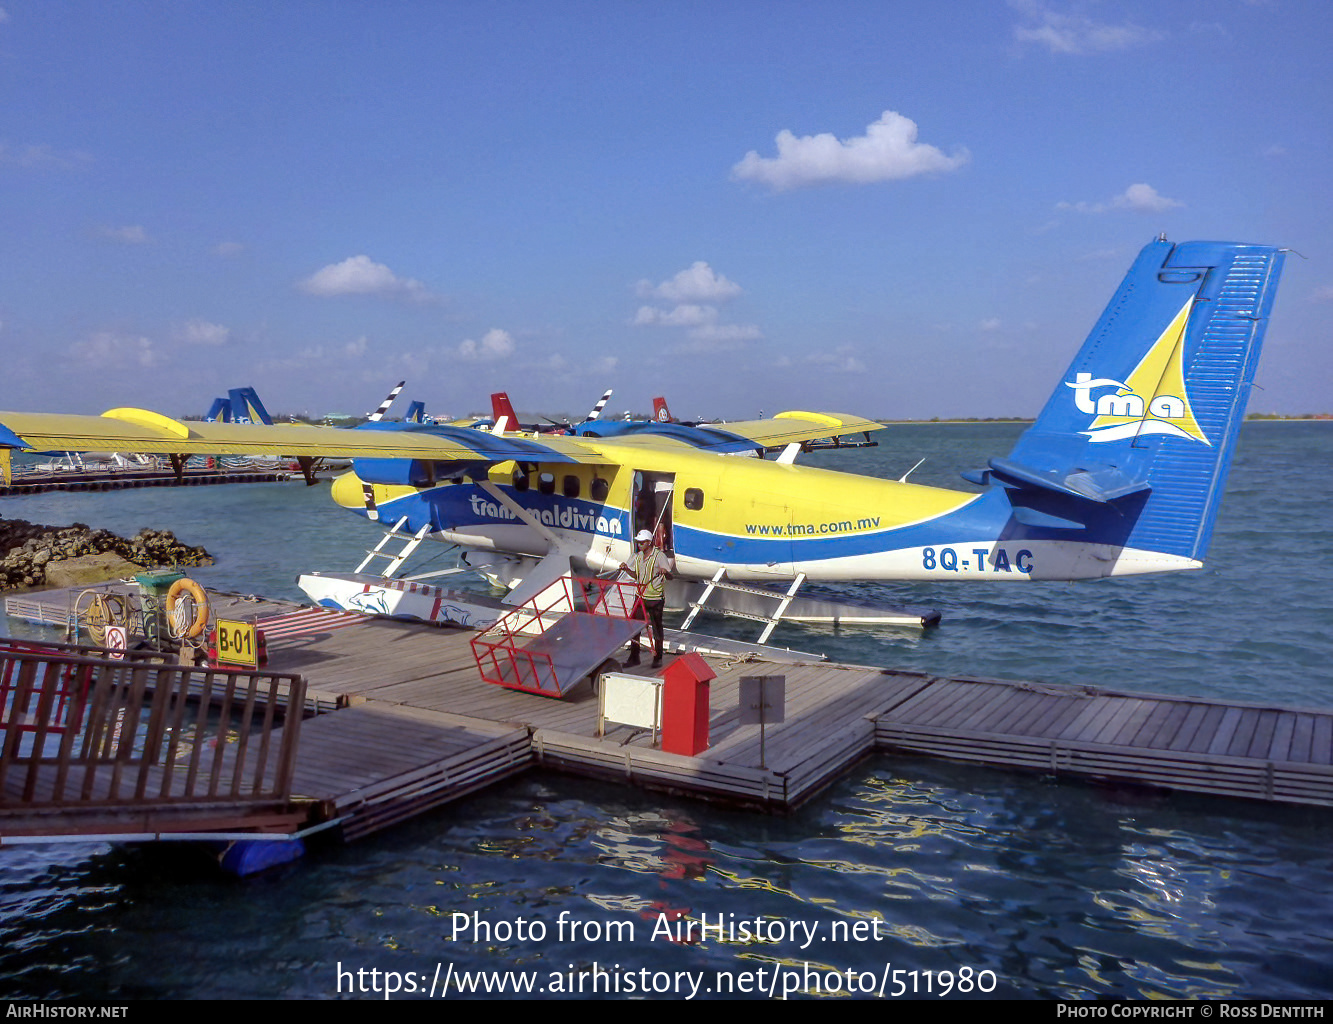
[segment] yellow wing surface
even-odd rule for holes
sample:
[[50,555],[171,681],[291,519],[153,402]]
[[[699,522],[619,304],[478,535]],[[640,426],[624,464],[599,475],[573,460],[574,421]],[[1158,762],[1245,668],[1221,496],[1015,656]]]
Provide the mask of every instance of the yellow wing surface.
[[[308,426],[287,426],[181,421],[140,409],[114,409],[100,416],[32,413],[0,413],[0,443],[35,451],[115,451],[194,455],[273,455],[342,458],[393,458],[462,461],[502,461],[513,459],[588,462],[604,461],[592,444],[556,437],[539,445],[462,428],[390,429],[359,430]],[[5,438],[5,430],[17,437]]]
[[[242,424],[177,420],[145,409],[117,408],[98,416],[64,414],[0,412],[0,446],[35,451],[114,451],[188,455],[271,455],[339,458],[414,459],[445,461],[549,461],[608,464],[598,439],[545,435],[532,439],[456,427],[439,426],[410,429],[343,429],[311,426]],[[710,425],[701,429],[692,446],[708,450],[708,434],[720,433],[768,447],[848,433],[882,429],[878,422],[844,414],[784,412],[771,419]],[[651,445],[654,434],[636,435]]]
[[767,447],[776,447],[790,443],[885,429],[884,424],[849,414],[799,411],[777,413],[773,418],[749,421],[725,422],[708,425],[717,429],[739,435]]

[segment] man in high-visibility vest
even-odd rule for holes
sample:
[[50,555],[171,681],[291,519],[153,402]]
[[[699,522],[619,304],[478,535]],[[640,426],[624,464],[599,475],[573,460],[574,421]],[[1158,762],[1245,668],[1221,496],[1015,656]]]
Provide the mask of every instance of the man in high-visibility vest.
[[[634,537],[638,548],[629,563],[621,563],[620,568],[632,574],[636,582],[642,589],[642,605],[651,627],[654,650],[653,668],[660,666],[663,654],[662,626],[664,605],[664,583],[670,576],[670,564],[666,555],[653,546],[653,533],[644,528]],[[638,665],[640,660],[640,641],[637,635],[632,641],[627,666]]]

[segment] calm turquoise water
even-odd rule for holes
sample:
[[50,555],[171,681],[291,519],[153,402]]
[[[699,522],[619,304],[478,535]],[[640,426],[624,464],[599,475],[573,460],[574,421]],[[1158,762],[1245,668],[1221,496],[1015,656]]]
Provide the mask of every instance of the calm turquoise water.
[[[982,769],[882,757],[865,763],[794,817],[772,819],[573,779],[525,777],[366,841],[318,850],[299,863],[246,881],[230,880],[178,847],[127,849],[91,845],[0,849],[0,995],[115,998],[336,997],[341,969],[422,974],[427,988],[436,970],[488,970],[568,985],[670,983],[690,972],[716,988],[718,972],[802,982],[879,984],[886,974],[921,994],[966,977],[1009,997],[1158,996],[1333,997],[1333,816],[1326,812],[1098,788]],[[868,589],[881,600],[941,607],[945,623],[930,633],[787,631],[781,642],[858,663],[1319,707],[1333,705],[1333,603],[1325,576],[1333,528],[1333,424],[1248,424],[1204,572],[1088,584],[996,586],[881,585]],[[327,502],[327,488],[293,484],[0,499],[0,514],[56,524],[79,521],[128,533],[150,525],[212,550],[220,564],[197,574],[210,586],[295,598],[298,571],[352,567],[372,533]],[[1009,448],[1018,428],[984,425],[894,427],[877,450],[818,455],[824,465],[897,477],[925,454],[912,480],[956,487],[957,473]],[[693,921],[812,925],[817,938],[765,943],[711,934],[686,944],[652,937],[659,912]],[[546,925],[545,940],[502,933],[521,919]],[[491,936],[455,929],[454,913],[475,914]],[[832,927],[860,922],[867,937],[832,940]],[[559,916],[581,925],[578,938],[557,936]]]

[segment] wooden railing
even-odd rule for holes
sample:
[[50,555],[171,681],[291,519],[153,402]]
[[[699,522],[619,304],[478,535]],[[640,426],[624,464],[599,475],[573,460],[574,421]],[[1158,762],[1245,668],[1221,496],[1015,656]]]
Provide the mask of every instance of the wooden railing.
[[301,676],[85,657],[71,651],[0,640],[0,810],[72,809],[266,805],[289,801],[305,688]]

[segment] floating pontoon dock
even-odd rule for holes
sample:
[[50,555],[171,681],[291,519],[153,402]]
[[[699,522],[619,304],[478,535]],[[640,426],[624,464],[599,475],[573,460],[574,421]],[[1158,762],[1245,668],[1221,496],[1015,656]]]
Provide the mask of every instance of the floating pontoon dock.
[[54,491],[103,491],[149,487],[180,486],[200,486],[239,483],[286,482],[299,473],[285,469],[186,469],[179,475],[169,469],[119,469],[114,471],[76,470],[45,472],[15,472],[9,482],[0,481],[0,496],[24,495]]
[[[558,700],[483,683],[469,644],[473,631],[377,618],[230,595],[210,595],[218,617],[255,621],[268,637],[269,671],[299,678],[306,712],[292,755],[289,791],[265,796],[302,811],[301,828],[337,820],[346,838],[364,836],[522,771],[556,770],[782,812],[806,800],[860,759],[878,750],[1036,771],[1060,777],[1136,783],[1184,791],[1287,803],[1333,806],[1333,712],[930,674],[824,663],[768,663],[755,656],[707,659],[718,675],[711,683],[708,750],[696,757],[656,750],[649,732],[615,725],[597,739],[598,698],[585,682]],[[23,773],[6,748],[2,835],[77,833],[77,816],[14,790]],[[742,676],[785,676],[785,722],[767,725],[761,764],[760,726],[743,724],[738,700]],[[14,617],[64,625],[74,592],[53,591],[7,598],[7,611]],[[187,801],[174,825],[171,806],[154,807],[151,827],[163,832],[198,830]],[[107,828],[107,814],[99,816],[100,831],[142,832],[143,808],[126,807],[121,828]],[[216,830],[255,827],[218,810],[209,817]],[[274,728],[271,743],[282,743],[283,728]]]

